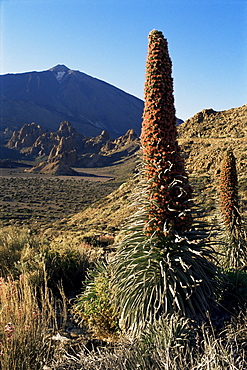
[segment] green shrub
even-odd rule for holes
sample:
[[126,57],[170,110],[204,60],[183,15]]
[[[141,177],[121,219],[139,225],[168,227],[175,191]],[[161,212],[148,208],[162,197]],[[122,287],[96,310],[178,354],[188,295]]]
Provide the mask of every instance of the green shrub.
[[118,311],[112,300],[110,284],[110,276],[109,278],[110,270],[104,265],[98,265],[94,270],[89,273],[88,279],[85,284],[85,290],[79,295],[77,297],[73,306],[73,311],[77,318],[78,324],[86,324],[95,335],[102,337],[112,336],[117,335],[119,331],[118,318]]
[[71,290],[75,290],[81,288],[81,281],[84,280],[86,271],[89,265],[89,257],[85,248],[80,248],[66,240],[50,242],[39,234],[27,229],[21,229],[9,227],[1,231],[0,238],[0,250],[1,276],[4,277],[10,274],[16,277],[24,273],[29,277],[31,283],[35,286],[41,286],[44,282],[44,273],[46,273],[49,288],[57,289],[57,285],[62,281],[66,291]]
[[18,267],[19,262],[23,259],[25,259],[25,255],[33,256],[40,253],[43,250],[45,242],[43,238],[40,238],[36,233],[29,229],[10,227],[1,230],[0,235],[0,264],[1,276],[6,276],[10,274],[15,276],[19,274]]
[[89,265],[86,253],[84,251],[80,251],[76,248],[68,244],[62,245],[62,243],[52,243],[45,253],[45,262],[48,279],[48,286],[54,289],[58,284],[61,280],[65,291],[77,289],[81,288],[81,281],[84,280],[86,271]]
[[226,305],[237,308],[239,309],[239,305],[240,306],[244,307],[247,303],[247,271],[244,270],[226,269],[225,268],[224,272],[226,279],[226,288],[224,293],[226,302]]

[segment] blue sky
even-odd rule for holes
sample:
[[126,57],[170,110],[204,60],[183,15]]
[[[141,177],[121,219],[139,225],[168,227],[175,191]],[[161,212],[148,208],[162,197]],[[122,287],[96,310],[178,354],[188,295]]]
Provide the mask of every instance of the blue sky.
[[154,28],[160,30],[168,40],[170,56],[173,64],[174,92],[177,116],[185,120],[206,107],[218,110],[224,110],[240,106],[247,103],[247,0],[241,0],[0,0],[0,46],[1,50],[0,67],[0,74],[46,70],[58,64],[64,64],[71,69],[78,70],[112,84],[127,92],[143,99],[143,90],[145,78],[145,63],[147,52],[147,35]]

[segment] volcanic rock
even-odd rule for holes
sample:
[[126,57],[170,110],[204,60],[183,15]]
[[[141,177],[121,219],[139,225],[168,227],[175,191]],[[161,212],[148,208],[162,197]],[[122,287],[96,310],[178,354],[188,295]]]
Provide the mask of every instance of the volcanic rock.
[[51,163],[59,161],[64,163],[70,166],[74,165],[77,159],[77,152],[75,147],[74,142],[72,137],[61,137],[60,141],[59,141],[58,145],[54,145],[50,152],[48,159],[48,163]]
[[28,172],[31,172],[56,175],[62,176],[60,175],[69,176],[77,176],[78,174],[78,172],[77,172],[69,167],[69,166],[62,161],[60,160],[61,161],[57,161],[50,163],[46,161],[35,167],[29,170],[25,170]]
[[14,131],[11,138],[10,139],[6,145],[10,148],[16,148],[31,147],[34,143],[37,138],[42,134],[42,130],[41,126],[33,122],[34,123],[26,124],[18,131]]

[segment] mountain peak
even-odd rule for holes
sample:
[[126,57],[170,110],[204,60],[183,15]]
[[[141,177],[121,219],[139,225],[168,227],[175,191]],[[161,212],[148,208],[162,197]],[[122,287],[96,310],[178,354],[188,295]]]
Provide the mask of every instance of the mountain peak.
[[74,126],[78,132],[86,136],[95,136],[100,134],[104,130],[108,131],[114,139],[124,134],[128,129],[133,128],[136,132],[140,132],[141,119],[143,108],[143,101],[105,82],[74,69],[70,69],[62,63],[40,72],[26,72],[22,74],[4,75],[0,75],[0,102],[4,101],[5,111],[8,112],[8,119],[6,115],[0,114],[0,124],[2,124],[4,129],[8,127],[15,130],[21,127],[24,123],[35,122],[39,124],[50,131],[56,128],[60,122],[69,120]]
[[56,78],[60,83],[65,74],[73,72],[67,67],[68,66],[58,64],[54,67],[52,67],[52,68],[48,70],[51,71],[55,74]]
[[49,69],[49,71],[58,72],[65,72],[70,70],[68,67],[62,64],[59,64]]

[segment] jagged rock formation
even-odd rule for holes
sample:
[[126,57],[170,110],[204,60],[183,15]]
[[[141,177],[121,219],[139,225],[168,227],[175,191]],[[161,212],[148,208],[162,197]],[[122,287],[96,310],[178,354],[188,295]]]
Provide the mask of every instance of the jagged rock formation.
[[51,163],[58,161],[63,162],[70,166],[72,166],[76,163],[77,157],[77,152],[72,137],[61,137],[60,141],[59,141],[58,145],[54,145],[50,152],[49,156],[48,157],[48,162]]
[[102,155],[108,155],[111,153],[116,151],[129,144],[131,144],[136,141],[138,141],[138,137],[134,130],[130,129],[123,135],[112,141],[108,132],[104,130],[101,134],[94,138],[91,138],[87,140],[85,140],[84,148],[84,152],[89,153],[94,153],[94,154],[98,153]]
[[[111,139],[109,133],[104,130],[96,137],[86,137],[78,133],[68,121],[63,121],[55,132],[44,132],[35,139],[39,130],[38,125],[34,124],[25,125],[18,131],[14,133],[8,143],[8,158],[16,158],[19,152],[30,155],[34,158],[44,157],[44,160],[48,158],[51,152],[52,163],[56,162],[56,153],[65,158],[69,166],[74,162],[76,150],[77,161],[73,166],[84,167],[97,167],[110,165],[116,160],[134,154],[139,148],[139,139],[134,130],[128,130],[127,133],[116,139]],[[205,109],[178,126],[179,140],[188,170],[192,175],[205,174],[209,174],[213,176],[218,176],[220,169],[220,165],[224,150],[230,146],[234,149],[234,153],[237,161],[237,169],[241,177],[247,172],[247,159],[246,155],[247,139],[247,105],[225,111],[216,112],[212,109]],[[67,154],[62,154],[65,142],[68,147]],[[26,147],[24,143],[30,144],[34,141],[32,146]],[[66,140],[60,143],[62,137],[67,138]]]
[[26,124],[18,131],[14,131],[9,141],[8,142],[7,147],[12,148],[17,148],[30,147],[34,144],[35,140],[43,133],[41,126],[33,122],[34,123]]
[[69,167],[77,165],[86,167],[107,165],[116,158],[116,152],[120,151],[124,157],[126,147],[131,146],[127,150],[133,152],[139,148],[139,144],[137,136],[134,130],[130,130],[124,135],[114,140],[111,139],[109,133],[104,129],[99,136],[88,138],[76,132],[71,123],[67,121],[62,121],[57,131],[53,132],[43,132],[39,125],[34,123],[24,125],[20,130],[13,133],[6,146],[11,150],[33,158],[44,158],[43,162],[27,171],[34,172],[50,173],[68,175],[75,175],[75,171]]
[[61,137],[59,143],[53,146],[50,152],[47,160],[27,171],[30,172],[51,173],[55,175],[77,175],[77,172],[69,167],[74,165],[77,159],[77,153],[76,149],[74,145],[73,139],[70,135],[69,137]]
[[65,138],[70,137],[74,142],[74,146],[78,142],[82,140],[83,136],[77,133],[75,129],[72,126],[70,122],[66,121],[61,122],[58,130],[54,132],[46,132],[44,133],[40,126],[35,123],[29,124],[24,125],[19,131],[15,131],[10,139],[7,144],[7,148],[12,148],[19,149],[21,153],[22,151],[29,155],[36,156],[47,156],[50,152],[53,147],[59,143],[62,137]]
[[109,133],[107,131],[103,130],[100,135],[87,139],[84,144],[84,151],[87,153],[98,153],[101,149],[106,143],[111,141]]
[[100,154],[102,154],[107,153],[121,149],[121,147],[125,146],[132,143],[136,141],[136,142],[139,141],[137,135],[133,129],[131,129],[127,131],[125,135],[121,136],[118,138],[112,141],[108,140],[105,145],[101,147]]
[[[95,138],[92,138],[85,142],[84,150],[86,153],[82,155],[79,161],[79,165],[83,167],[97,167],[106,166],[121,158],[131,155],[138,151],[140,147],[140,143],[139,139],[137,135],[133,129],[128,130],[126,134],[114,140],[112,140],[108,137],[108,133],[103,130],[102,134]],[[91,151],[87,150],[91,147]],[[92,150],[93,148],[98,150]]]

